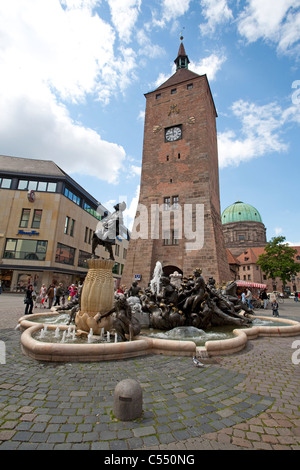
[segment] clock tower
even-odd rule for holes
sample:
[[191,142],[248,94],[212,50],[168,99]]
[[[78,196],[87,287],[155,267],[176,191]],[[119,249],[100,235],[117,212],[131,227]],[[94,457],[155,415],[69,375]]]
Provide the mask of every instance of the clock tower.
[[134,280],[140,280],[140,285],[146,287],[152,278],[156,262],[160,260],[165,274],[169,275],[176,271],[184,277],[191,275],[196,268],[201,268],[205,280],[212,276],[219,283],[230,279],[229,268],[221,224],[216,121],[217,114],[208,81],[206,75],[199,75],[189,70],[189,60],[182,41],[175,61],[176,73],[155,90],[145,95],[146,103],[143,154],[139,202],[121,283],[129,287]]

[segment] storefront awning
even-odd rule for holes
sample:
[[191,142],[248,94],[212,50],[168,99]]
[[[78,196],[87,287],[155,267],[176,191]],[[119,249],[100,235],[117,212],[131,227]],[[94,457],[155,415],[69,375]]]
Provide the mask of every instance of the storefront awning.
[[267,287],[267,285],[265,284],[250,282],[241,280],[237,280],[236,282],[237,286],[242,287],[251,287],[255,288],[266,289]]

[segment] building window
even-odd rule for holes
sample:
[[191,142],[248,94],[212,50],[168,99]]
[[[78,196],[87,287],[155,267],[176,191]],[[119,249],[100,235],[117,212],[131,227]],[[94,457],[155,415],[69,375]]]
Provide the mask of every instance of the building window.
[[125,260],[127,256],[127,250],[125,247],[123,250],[123,259]]
[[4,178],[0,178],[0,187],[3,189],[10,189],[11,187],[12,180],[10,179]]
[[20,222],[19,227],[23,228],[27,228],[29,223],[30,214],[31,210],[29,209],[23,209],[22,212],[21,218]]
[[179,207],[179,196],[173,196],[172,199],[172,208],[174,209],[178,209]]
[[70,219],[70,217],[68,216],[66,216],[64,229],[64,233],[67,234],[68,234]]
[[75,220],[73,219],[72,219],[70,225],[70,236],[74,237],[72,236],[74,236]]
[[56,192],[57,184],[58,183],[54,183],[45,181],[38,181],[32,180],[34,181],[26,180],[19,180],[18,185],[18,190],[31,190],[43,192]]
[[35,209],[34,212],[32,223],[31,227],[34,228],[40,228],[40,226],[42,215],[42,210],[39,210]]
[[115,256],[119,256],[120,254],[120,245],[116,244],[115,247]]
[[116,262],[115,261],[112,271],[113,274],[119,274],[119,268],[120,264]]
[[169,231],[169,230],[164,232],[163,241],[164,246],[177,245],[179,244],[178,231],[172,230]]
[[47,241],[38,240],[20,239],[7,239],[5,248],[4,253],[4,258],[25,260],[29,260],[33,261],[35,260],[40,261],[44,261],[46,256],[47,246]]
[[75,251],[75,249],[73,248],[60,243],[58,243],[56,253],[55,262],[64,264],[73,265],[74,265]]
[[187,87],[188,90],[193,89],[193,84],[188,84]]
[[84,242],[87,243],[88,241],[88,236],[89,230],[87,226],[85,229],[85,233]]
[[175,88],[171,90],[171,94],[176,94],[177,93],[177,89]]
[[79,250],[78,266],[84,268],[88,269],[87,259],[90,259],[91,256],[90,253],[83,251]]
[[76,195],[71,191],[67,188],[65,188],[64,193],[65,196],[76,204],[80,206],[81,205],[81,201],[80,197]]
[[170,197],[165,197],[164,200],[164,210],[170,210],[171,200],[170,202]]
[[160,99],[161,98],[161,94],[159,93],[157,94],[156,95],[156,99]]

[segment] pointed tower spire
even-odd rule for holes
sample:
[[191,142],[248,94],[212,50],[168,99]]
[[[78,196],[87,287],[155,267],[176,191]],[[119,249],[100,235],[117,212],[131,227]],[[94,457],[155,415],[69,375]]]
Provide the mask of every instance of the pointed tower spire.
[[183,41],[183,37],[182,34],[180,38],[181,42],[178,53],[178,55],[174,62],[175,62],[176,66],[176,70],[181,69],[183,68],[188,69],[188,65],[190,62],[187,55],[182,41]]

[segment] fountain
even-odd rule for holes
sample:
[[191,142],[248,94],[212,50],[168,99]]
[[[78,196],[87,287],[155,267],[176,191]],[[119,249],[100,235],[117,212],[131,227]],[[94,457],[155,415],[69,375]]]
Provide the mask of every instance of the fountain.
[[[236,283],[232,282],[223,288],[217,288],[212,277],[205,283],[200,270],[196,269],[190,278],[183,278],[180,287],[170,283],[170,279],[164,276],[161,263],[157,261],[149,287],[129,298],[122,294],[114,294],[112,272],[113,261],[109,260],[90,259],[89,270],[82,291],[80,302],[76,308],[75,325],[70,324],[74,316],[74,306],[71,306],[69,321],[67,325],[68,314],[62,317],[61,311],[56,310],[50,314],[33,314],[19,319],[19,325],[24,331],[21,337],[21,345],[24,353],[38,360],[62,362],[79,361],[97,361],[128,358],[148,354],[161,354],[181,356],[200,357],[234,353],[244,348],[248,339],[253,339],[261,335],[281,335],[292,336],[300,333],[300,323],[289,320],[284,320],[285,325],[276,319],[276,327],[255,324],[253,313],[241,302],[236,294]],[[218,332],[212,333],[209,329],[230,325],[230,335]],[[149,330],[141,332],[141,323]],[[263,320],[271,318],[255,316],[255,319],[259,318]],[[35,318],[40,318],[40,323],[35,322]],[[48,335],[53,331],[51,341]],[[58,318],[63,321],[57,325]],[[113,334],[114,340],[110,341]]]

